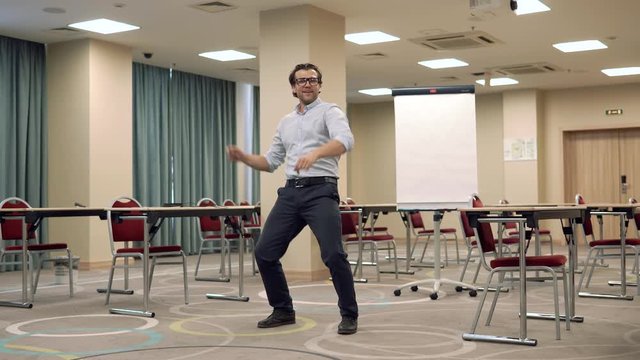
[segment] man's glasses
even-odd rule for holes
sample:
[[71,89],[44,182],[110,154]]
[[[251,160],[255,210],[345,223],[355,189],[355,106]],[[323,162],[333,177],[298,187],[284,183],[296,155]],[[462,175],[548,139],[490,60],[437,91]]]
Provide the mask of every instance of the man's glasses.
[[319,83],[319,79],[315,77],[311,77],[307,78],[297,78],[295,79],[295,83],[300,86],[304,86],[307,82],[311,85],[316,85]]

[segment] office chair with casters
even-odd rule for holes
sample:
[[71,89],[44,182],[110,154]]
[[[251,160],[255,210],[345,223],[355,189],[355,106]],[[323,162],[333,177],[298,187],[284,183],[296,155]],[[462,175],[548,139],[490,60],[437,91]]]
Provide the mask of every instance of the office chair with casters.
[[[231,262],[227,260],[227,255],[228,247],[226,243],[229,240],[225,239],[222,223],[219,216],[198,216],[198,223],[200,243],[196,265],[194,273],[194,277],[198,280],[225,281],[229,281],[231,270]],[[219,251],[221,255],[221,259],[219,272],[220,276],[216,279],[208,278],[198,278],[199,271],[202,255],[204,250]],[[217,207],[217,204],[211,198],[201,198],[198,202],[196,206],[201,207]],[[228,275],[227,273],[226,266],[228,266]]]
[[[533,232],[537,234],[540,238],[544,237],[548,240],[550,248],[550,254],[554,254],[553,245],[553,238],[549,229],[541,228],[539,229],[533,229]],[[516,223],[512,222],[508,222],[503,225],[504,234],[506,238],[507,237],[518,236],[518,232],[517,228]],[[502,199],[499,203],[502,204],[507,205],[510,203],[506,199]]]
[[[69,292],[71,298],[74,294],[73,275],[73,266],[72,268],[73,257],[71,252],[66,243],[40,243],[36,231],[28,230],[27,241],[27,259],[20,262],[3,262],[4,257],[10,255],[22,256],[23,225],[24,217],[20,216],[17,213],[15,219],[9,214],[0,225],[0,264],[28,266],[29,276],[29,283],[31,287],[32,302],[34,299],[42,268],[45,262],[62,262],[67,264],[69,271]],[[23,209],[32,207],[26,201],[18,197],[10,197],[0,202],[0,208],[5,209]],[[65,253],[64,257],[51,258],[51,253]],[[33,277],[33,269],[37,269],[35,279]]]
[[[420,211],[413,211],[408,214],[410,224],[415,240],[411,248],[411,252],[409,258],[413,258],[414,251],[421,237],[425,239],[425,243],[419,262],[423,262],[427,247],[430,239],[435,233],[434,229],[427,229],[424,224]],[[445,266],[448,266],[448,248],[447,243],[449,240],[455,242],[456,248],[456,261],[459,265],[460,262],[458,240],[456,228],[440,228],[440,235],[445,253]],[[448,237],[449,233],[453,235],[453,237]]]
[[[112,211],[107,211],[107,219],[112,256],[112,260],[106,292],[106,299],[105,304],[109,304],[115,270],[117,268],[122,268],[124,272],[124,289],[128,290],[129,269],[135,267],[129,264],[129,259],[137,259],[143,262],[144,256],[144,247],[138,243],[145,241],[145,222],[147,217],[140,211],[133,210],[114,217]],[[188,304],[187,264],[185,255],[180,245],[150,245],[148,249],[149,259],[151,263],[149,274],[143,272],[143,276],[148,276],[148,283],[149,289],[143,289],[147,294],[150,290],[154,271],[156,265],[176,265],[181,264],[183,269],[183,276],[185,304]],[[130,197],[118,197],[110,204],[109,208],[141,208],[140,202]],[[180,257],[182,261],[165,261],[163,259]],[[123,265],[117,265],[117,259],[123,259]],[[153,241],[150,233],[149,243]]]
[[[487,318],[486,325],[489,326],[496,306],[500,290],[504,285],[505,276],[507,272],[520,272],[519,266],[520,256],[499,257],[497,250],[494,235],[490,223],[483,222],[478,224],[478,227],[473,230],[478,241],[481,263],[484,268],[489,271],[488,278],[484,288],[489,290],[494,273],[499,273],[499,278],[492,304]],[[568,287],[565,266],[567,259],[564,255],[545,255],[543,256],[525,256],[526,271],[542,271],[547,272],[551,275],[553,282],[553,290],[556,332],[556,339],[560,340],[560,320],[558,286],[558,273],[560,273],[563,284],[565,308],[565,313],[569,315]],[[475,333],[480,316],[488,291],[483,291],[471,328],[471,333]],[[482,207],[482,203],[477,196],[473,196],[472,201],[472,207]],[[566,320],[566,327],[568,331],[570,327],[570,319],[567,315]],[[526,281],[526,279],[519,279],[519,281]],[[521,314],[521,316],[526,316],[526,314]],[[489,257],[493,257],[490,261]]]
[[[577,292],[580,293],[585,275],[588,272],[587,280],[585,284],[585,288],[589,287],[598,260],[602,262],[608,258],[618,258],[621,256],[631,256],[626,251],[621,249],[621,238],[602,239],[596,240],[593,229],[593,225],[589,216],[582,223],[585,240],[587,240],[589,250],[577,288]],[[634,256],[634,266],[632,271],[635,271],[637,292],[640,296],[640,275],[637,264],[639,260],[640,246],[640,238],[631,238],[625,237],[625,249],[630,250]],[[581,204],[586,204],[584,197],[580,194],[576,194],[576,203]],[[633,218],[637,228],[640,224],[640,213],[636,213]],[[619,269],[624,274],[626,274],[626,269]]]
[[[378,252],[382,250],[392,251],[393,255],[389,258],[393,261],[394,267],[395,278],[398,279],[398,267],[396,247],[395,241],[393,235],[389,234],[370,234],[363,231],[361,237],[363,253],[367,246],[372,258],[370,262],[365,263],[364,259],[360,259],[361,265],[371,265],[376,267],[377,281],[380,281],[379,257]],[[358,221],[356,212],[356,219],[354,219],[352,211],[349,207],[345,207],[341,213],[342,233],[343,241],[346,249],[350,246],[358,246],[359,238],[359,230],[357,225]],[[356,260],[353,272],[355,274],[357,270],[358,263]],[[355,263],[351,262],[352,266]]]

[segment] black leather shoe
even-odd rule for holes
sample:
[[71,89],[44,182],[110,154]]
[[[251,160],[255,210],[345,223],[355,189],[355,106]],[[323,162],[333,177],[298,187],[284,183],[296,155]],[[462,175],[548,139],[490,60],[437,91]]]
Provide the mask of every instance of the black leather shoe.
[[338,327],[338,334],[344,335],[355,334],[357,331],[357,319],[344,316],[346,317],[342,317],[342,319]]
[[260,328],[270,328],[285,325],[291,324],[295,324],[295,311],[287,312],[289,311],[278,309],[274,309],[271,315],[264,319],[258,322],[257,327]]

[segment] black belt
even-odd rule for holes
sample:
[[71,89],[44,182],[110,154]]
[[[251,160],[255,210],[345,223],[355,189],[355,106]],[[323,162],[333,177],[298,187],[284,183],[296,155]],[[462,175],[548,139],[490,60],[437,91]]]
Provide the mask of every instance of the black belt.
[[337,184],[338,182],[337,178],[333,177],[306,177],[302,178],[287,179],[285,187],[292,187],[299,188],[308,186],[321,184],[328,183]]

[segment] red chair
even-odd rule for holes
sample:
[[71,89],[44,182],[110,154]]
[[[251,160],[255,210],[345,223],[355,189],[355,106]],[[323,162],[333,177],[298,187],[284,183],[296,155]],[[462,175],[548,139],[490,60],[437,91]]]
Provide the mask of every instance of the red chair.
[[[194,275],[197,279],[202,256],[204,250],[220,251],[221,256],[220,271],[219,269],[220,279],[226,281],[230,277],[231,271],[231,262],[227,260],[227,254],[228,246],[224,243],[227,241],[223,234],[222,223],[219,216],[199,216],[198,220],[200,244],[198,254]],[[197,206],[200,207],[217,207],[217,204],[211,198],[203,198],[198,201]],[[225,265],[228,262],[228,277],[227,275]]]
[[[484,268],[489,271],[488,279],[484,288],[488,290],[491,286],[491,281],[495,273],[499,273],[499,283],[495,285],[496,289],[495,295],[487,318],[486,325],[489,326],[500,293],[500,289],[504,286],[504,280],[506,272],[519,272],[519,256],[501,257],[498,256],[492,229],[489,223],[484,222],[474,229],[475,235],[478,240],[481,262]],[[565,313],[569,314],[569,306],[567,284],[567,280],[565,266],[567,259],[564,255],[547,255],[543,256],[525,256],[526,271],[544,271],[550,273],[553,281],[553,285],[556,333],[556,339],[560,339],[560,319],[558,293],[558,288],[557,284],[558,278],[557,273],[561,273],[563,282],[565,309]],[[488,291],[483,291],[472,326],[471,333],[475,333],[479,319]],[[482,202],[476,195],[472,195],[472,207],[483,207]],[[568,316],[566,318],[566,326],[568,331],[570,324],[570,320]],[[518,279],[521,281],[526,281],[526,279]],[[491,256],[492,260],[487,259]]]
[[[124,272],[124,282],[125,290],[128,289],[129,269],[133,267],[129,265],[129,259],[133,258],[143,261],[144,257],[144,246],[139,244],[145,240],[145,224],[146,218],[141,211],[131,211],[114,217],[111,211],[107,211],[107,218],[112,256],[112,260],[106,292],[106,304],[109,304],[115,269],[122,268]],[[149,289],[144,290],[147,294],[150,289],[154,271],[156,265],[169,265],[182,264],[183,270],[184,294],[185,304],[188,304],[187,264],[185,255],[180,245],[163,245],[157,246],[149,245],[148,252],[151,263],[149,274],[143,273],[143,276],[149,276]],[[140,203],[135,199],[128,197],[119,197],[112,202],[110,208],[141,208]],[[181,257],[181,262],[169,261],[163,261],[161,259]],[[116,265],[118,259],[124,259],[123,265]]]
[[[607,258],[618,258],[622,256],[621,251],[621,239],[617,238],[596,240],[593,229],[593,225],[590,218],[586,218],[582,224],[585,238],[588,242],[589,251],[585,262],[585,266],[583,270],[576,290],[580,293],[585,275],[588,270],[589,274],[585,285],[586,289],[589,285],[598,260],[603,261]],[[636,283],[638,294],[640,296],[640,274],[638,271],[638,265],[640,249],[640,238],[625,238],[625,248],[631,250],[634,255],[634,270],[636,277]],[[576,204],[587,204],[581,194],[576,194]],[[633,218],[637,229],[640,225],[640,214],[637,212]],[[619,270],[626,273],[626,268]],[[625,251],[625,256],[629,255]],[[635,200],[632,197],[631,201]]]
[[[392,260],[394,264],[395,274],[395,278],[398,279],[398,268],[396,246],[393,235],[389,234],[373,234],[362,232],[362,236],[361,240],[363,249],[368,248],[372,255],[372,259],[367,265],[372,265],[376,267],[377,275],[377,280],[380,281],[379,257],[378,252],[381,250],[393,251]],[[359,238],[359,233],[357,216],[358,212],[346,207],[341,209],[342,236],[345,247],[352,246],[358,246]],[[354,275],[357,269],[357,262],[354,271]],[[354,212],[356,215],[356,221],[353,216]],[[362,264],[365,265],[364,261],[360,259]],[[383,247],[378,246],[382,243]]]
[[[224,235],[226,240],[225,244],[227,245],[227,254],[229,257],[229,264],[231,261],[230,257],[231,255],[231,241],[236,241],[237,243],[240,239],[240,232],[241,230],[240,223],[244,224],[243,220],[238,216],[230,216],[225,219]],[[252,255],[252,259],[253,273],[256,274],[255,261],[255,255],[252,250],[256,247],[252,232],[243,231],[242,238],[245,242],[245,250],[250,250]],[[228,199],[224,201],[223,206],[236,206],[236,203],[232,200]],[[231,275],[230,271],[229,275]]]
[[[472,282],[472,284],[476,284],[477,278],[481,267],[479,250],[477,240],[475,240],[475,234],[474,229],[470,226],[467,214],[463,211],[459,211],[459,215],[461,227],[463,231],[464,240],[467,247],[467,255],[458,281],[463,282],[468,265],[473,257],[477,258],[478,262],[476,268]],[[502,238],[503,252],[506,253],[511,254],[511,250],[509,246],[519,244],[519,238],[515,237]],[[476,197],[478,206],[482,204],[479,198]],[[478,252],[479,253],[474,255],[474,252]]]
[[[69,292],[71,298],[74,294],[72,265],[73,257],[71,252],[66,243],[39,243],[36,231],[29,230],[27,238],[27,264],[29,272],[32,300],[34,299],[42,267],[45,262],[66,262],[69,270]],[[0,264],[25,266],[24,260],[19,262],[3,262],[3,258],[8,255],[22,256],[23,224],[24,218],[17,213],[15,218],[10,215],[5,215],[5,219],[0,225]],[[24,200],[17,197],[11,197],[0,202],[0,208],[5,209],[23,209],[32,207]],[[50,258],[52,253],[64,253],[65,257]],[[32,272],[34,268],[37,269],[35,280]]]
[[[428,244],[430,238],[434,235],[435,231],[434,229],[427,229],[424,224],[420,211],[414,211],[409,213],[409,218],[410,224],[415,240],[411,249],[410,258],[413,258],[414,251],[420,238],[425,238],[425,244],[421,255],[420,262],[422,262],[424,258]],[[440,237],[444,246],[445,256],[445,266],[448,266],[448,250],[447,241],[450,240],[455,242],[456,248],[456,261],[459,265],[460,259],[457,232],[456,228],[440,228]],[[448,235],[452,234],[454,237],[448,237]]]
[[[545,237],[548,240],[550,248],[550,253],[552,254],[554,253],[553,246],[553,240],[550,229],[533,229],[534,233],[541,237]],[[518,236],[518,231],[516,223],[508,222],[503,225],[504,229],[505,237],[509,237]],[[504,204],[506,205],[510,203],[505,199],[500,200],[500,204]]]
[[[366,232],[371,233],[384,233],[388,234],[388,229],[387,227],[379,226],[374,226],[373,228],[371,227],[365,227],[362,229]],[[347,205],[356,205],[356,201],[349,197],[347,197],[345,201],[346,206]],[[355,218],[354,219],[355,223],[359,226],[358,221],[358,214],[353,212],[351,216]]]
[[[248,219],[243,219],[243,224],[244,230],[250,233],[252,238],[251,243],[252,248],[247,250],[252,252],[254,252],[255,245],[259,239],[260,233],[262,229],[262,220],[260,214],[257,212],[253,212],[251,217]],[[252,264],[253,274],[257,274],[255,256],[256,255],[252,255]],[[239,202],[241,206],[249,206],[250,204],[247,200]],[[255,206],[260,206],[259,201]]]

